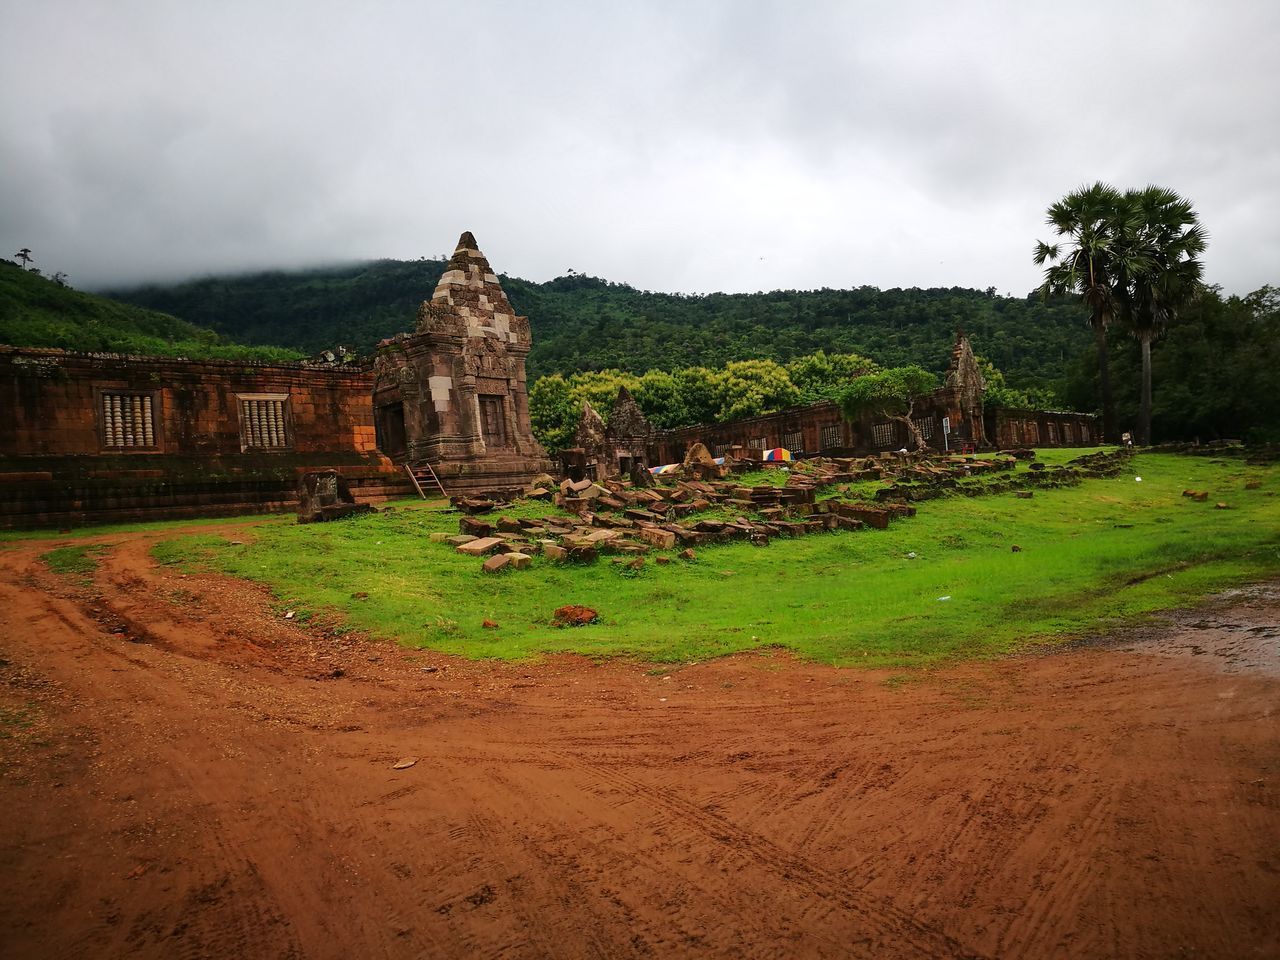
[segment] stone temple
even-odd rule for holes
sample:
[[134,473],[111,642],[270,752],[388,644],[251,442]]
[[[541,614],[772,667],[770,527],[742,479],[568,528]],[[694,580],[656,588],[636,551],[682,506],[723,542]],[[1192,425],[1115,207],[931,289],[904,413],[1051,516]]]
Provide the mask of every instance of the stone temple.
[[463,234],[431,298],[420,306],[415,332],[382,341],[375,364],[373,403],[380,450],[389,457],[413,466],[429,464],[450,494],[526,487],[534,476],[553,467],[531,430],[525,368],[531,342],[529,319],[515,314],[497,278],[470,231]]

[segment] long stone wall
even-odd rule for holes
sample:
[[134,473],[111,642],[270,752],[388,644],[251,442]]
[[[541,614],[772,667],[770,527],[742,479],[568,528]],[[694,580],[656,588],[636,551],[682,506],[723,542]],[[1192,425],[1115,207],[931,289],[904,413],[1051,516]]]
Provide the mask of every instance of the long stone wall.
[[297,481],[303,472],[324,467],[339,468],[361,500],[377,500],[407,492],[407,477],[377,452],[371,402],[372,374],[366,369],[306,364],[262,364],[237,361],[198,361],[0,347],[0,514],[0,526],[62,525],[86,521],[146,519],[287,509],[295,505]]
[[[679,462],[693,442],[702,442],[717,456],[735,446],[751,449],[786,448],[799,455],[851,455],[898,449],[911,444],[902,425],[867,417],[853,424],[845,421],[835,403],[825,402],[759,417],[719,424],[700,425],[662,432],[654,439],[650,454],[654,464]],[[1094,415],[1069,412],[1050,412],[996,408],[987,409],[981,431],[967,428],[953,391],[945,387],[923,404],[915,419],[931,448],[943,449],[942,418],[948,417],[953,428],[948,441],[952,449],[996,447],[1005,449],[1027,446],[1054,447],[1092,446],[1101,440]]]
[[1067,447],[1095,445],[1101,443],[1101,431],[1095,415],[1060,411],[1042,411],[997,407],[988,411],[986,417],[988,434],[996,445],[1004,449],[1026,447]]

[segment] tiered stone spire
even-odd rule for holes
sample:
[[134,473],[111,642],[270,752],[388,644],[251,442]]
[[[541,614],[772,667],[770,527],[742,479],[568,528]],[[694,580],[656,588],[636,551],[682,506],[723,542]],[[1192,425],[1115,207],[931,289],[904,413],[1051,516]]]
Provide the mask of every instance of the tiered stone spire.
[[473,337],[486,336],[513,343],[529,343],[528,319],[516,315],[486,258],[480,250],[472,233],[463,232],[430,301],[425,302],[419,312],[418,325],[419,332],[438,332]]

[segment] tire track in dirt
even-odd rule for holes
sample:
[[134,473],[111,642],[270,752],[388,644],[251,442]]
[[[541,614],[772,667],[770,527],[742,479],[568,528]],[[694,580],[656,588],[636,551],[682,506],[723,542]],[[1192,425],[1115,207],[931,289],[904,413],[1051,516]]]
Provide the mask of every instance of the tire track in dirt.
[[[785,883],[798,885],[822,901],[835,904],[850,912],[867,931],[866,939],[861,945],[866,956],[882,956],[889,948],[899,952],[905,944],[922,957],[980,958],[980,954],[966,947],[949,935],[923,923],[897,909],[892,903],[851,888],[846,881],[779,847],[762,836],[738,825],[727,818],[707,811],[670,789],[646,784],[613,767],[579,760],[578,765],[593,772],[597,778],[644,799],[681,823],[691,827],[718,844],[726,844],[771,871]],[[559,754],[569,763],[575,762],[571,755]]]

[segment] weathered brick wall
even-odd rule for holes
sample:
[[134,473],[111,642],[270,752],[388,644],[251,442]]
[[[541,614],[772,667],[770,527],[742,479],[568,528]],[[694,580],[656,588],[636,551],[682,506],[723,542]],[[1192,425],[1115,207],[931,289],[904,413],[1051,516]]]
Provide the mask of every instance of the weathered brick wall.
[[[364,500],[404,494],[407,479],[376,451],[371,398],[372,372],[358,368],[131,357],[0,347],[0,526],[225,513],[288,508],[294,501],[298,475],[311,469],[339,467]],[[130,398],[146,407],[144,432],[138,427],[138,442],[126,447],[112,444],[110,412],[104,410],[104,398]],[[241,398],[274,404],[273,445],[255,447]]]
[[104,451],[100,405],[103,392],[149,393],[155,395],[157,438],[152,448],[127,451],[140,458],[164,454],[240,454],[242,447],[242,427],[237,395],[282,395],[288,397],[289,443],[281,450],[299,453],[342,451],[371,454],[376,450],[371,401],[372,373],[362,369],[313,367],[302,364],[263,364],[227,361],[202,361],[67,353],[59,351],[0,348],[0,405],[9,411],[0,424],[0,456],[61,455],[94,455]]
[[1071,412],[1039,411],[998,407],[987,410],[987,432],[999,448],[1078,446],[1091,446],[1101,443],[1101,433],[1095,415]]

